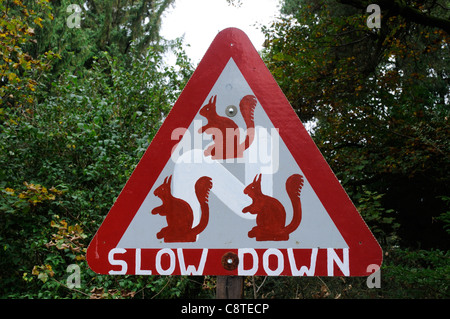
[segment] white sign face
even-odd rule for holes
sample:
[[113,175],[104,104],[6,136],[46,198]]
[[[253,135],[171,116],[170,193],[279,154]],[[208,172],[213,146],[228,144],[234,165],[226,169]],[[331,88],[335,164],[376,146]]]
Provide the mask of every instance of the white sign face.
[[[171,138],[179,142],[173,150],[172,155],[118,243],[117,248],[215,248],[219,249],[236,248],[349,248],[305,176],[283,141],[252,90],[232,58],[231,57],[188,128],[177,128],[173,130]],[[228,144],[231,139],[235,145],[247,145],[240,150],[237,146],[233,156],[220,156],[219,139],[220,131],[208,129],[207,124],[219,121],[233,121],[238,129],[223,133]],[[189,236],[179,237],[168,234],[177,227],[184,227],[181,222],[174,222],[160,207],[166,208],[173,203],[178,203],[176,214],[191,214],[191,228],[199,231]],[[203,189],[209,196],[194,191],[197,181],[204,184]],[[267,235],[271,228],[290,229],[275,235]],[[250,106],[251,111],[240,108],[245,101]],[[206,205],[209,211],[204,214]]]

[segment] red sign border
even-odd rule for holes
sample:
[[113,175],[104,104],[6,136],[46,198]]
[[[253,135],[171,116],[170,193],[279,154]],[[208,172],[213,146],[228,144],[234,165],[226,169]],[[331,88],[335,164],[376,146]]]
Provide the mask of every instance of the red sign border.
[[[92,270],[101,274],[107,274],[112,267],[108,260],[108,254],[111,249],[115,248],[171,156],[171,151],[178,141],[170,139],[173,129],[183,127],[188,128],[227,63],[232,58],[275,127],[279,129],[279,134],[299,166],[349,247],[350,276],[366,276],[372,273],[366,268],[373,263],[381,267],[383,251],[351,201],[283,93],[246,34],[237,28],[228,28],[218,33],[192,76],[118,197],[87,249],[87,261]],[[224,274],[223,269],[205,269],[205,275]]]

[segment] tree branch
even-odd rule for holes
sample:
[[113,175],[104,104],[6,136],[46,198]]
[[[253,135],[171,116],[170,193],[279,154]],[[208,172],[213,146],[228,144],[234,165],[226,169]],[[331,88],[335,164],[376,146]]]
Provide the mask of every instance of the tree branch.
[[[450,20],[434,16],[429,15],[411,6],[406,5],[402,1],[394,0],[377,0],[376,2],[382,10],[389,10],[392,15],[399,15],[403,17],[406,21],[417,23],[426,26],[439,28],[450,34]],[[355,0],[336,0],[342,4],[346,4],[360,9],[364,9],[374,1]]]

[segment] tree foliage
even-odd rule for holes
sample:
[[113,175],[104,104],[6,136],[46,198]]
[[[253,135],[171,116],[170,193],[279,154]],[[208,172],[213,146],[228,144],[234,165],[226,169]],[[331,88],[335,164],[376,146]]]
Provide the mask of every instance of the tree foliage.
[[[283,8],[284,17],[265,30],[267,36],[265,58],[270,69],[302,120],[314,126],[313,137],[335,172],[356,203],[362,199],[361,194],[381,194],[379,201],[384,209],[397,219],[401,226],[396,233],[405,245],[413,247],[435,247],[448,248],[448,238],[437,218],[448,209],[441,197],[449,193],[450,144],[449,108],[449,65],[449,35],[444,28],[404,16],[404,11],[381,2],[381,29],[370,29],[367,24],[366,1],[285,0]],[[407,9],[445,19],[447,10],[435,1],[409,1]]]
[[14,1],[6,1],[2,0],[0,3],[0,53],[1,57],[0,64],[0,95],[2,103],[2,108],[0,108],[0,120],[5,119],[6,107],[10,109],[19,108],[23,111],[30,112],[32,111],[26,107],[30,105],[34,102],[33,97],[39,80],[43,73],[50,70],[50,62],[59,56],[50,51],[43,55],[32,55],[25,49],[29,44],[36,45],[36,40],[35,35],[38,30],[43,27],[42,22],[44,18],[53,19],[50,9],[46,1],[37,1],[35,9],[31,9],[25,6],[20,0]]
[[36,32],[36,44],[28,49],[37,55],[50,51],[60,54],[61,59],[53,64],[51,75],[56,78],[62,71],[81,72],[90,68],[94,60],[103,52],[107,52],[112,56],[123,59],[125,63],[131,64],[130,57],[134,55],[145,56],[150,45],[156,50],[163,51],[166,46],[164,40],[159,35],[162,13],[173,4],[174,0],[111,1],[105,0],[93,0],[83,1],[61,0],[52,2],[52,15],[59,18],[52,20],[46,20],[42,22],[45,27]]
[[[69,13],[63,14],[65,2],[53,2],[41,1],[27,5],[19,1],[2,1],[0,27],[2,46],[0,159],[0,296],[28,298],[100,298],[131,297],[139,291],[154,296],[164,287],[168,289],[160,297],[179,295],[190,281],[181,282],[161,277],[126,279],[120,282],[115,277],[95,275],[88,267],[85,260],[86,248],[139,160],[192,72],[191,66],[178,41],[170,46],[178,58],[177,65],[168,67],[163,60],[164,43],[159,37],[156,25],[162,10],[156,1],[130,2],[134,5],[127,11],[122,3],[123,18],[113,9],[119,21],[113,23],[110,32],[111,39],[103,44],[104,37],[93,33],[98,28],[82,26],[71,30],[65,24]],[[71,263],[80,266],[83,288],[71,290],[67,288],[66,281],[69,274],[66,270]],[[152,12],[153,29],[146,25],[133,26],[136,16],[129,13],[146,6],[141,19],[149,18],[151,3],[157,10]],[[126,27],[137,28],[135,33],[115,34]],[[53,37],[63,29],[62,38],[59,42]],[[83,15],[90,16],[91,11],[84,7]],[[84,47],[81,41],[88,41],[92,47]],[[83,48],[89,50],[89,54],[82,55]],[[104,1],[106,7],[114,2]],[[45,34],[50,35],[48,39],[43,40]],[[101,3],[93,0],[90,5]],[[126,42],[129,46],[125,52]]]

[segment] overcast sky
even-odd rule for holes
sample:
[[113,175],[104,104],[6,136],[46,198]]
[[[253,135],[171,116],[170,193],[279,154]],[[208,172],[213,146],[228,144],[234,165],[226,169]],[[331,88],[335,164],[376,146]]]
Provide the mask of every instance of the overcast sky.
[[239,7],[230,6],[226,0],[176,0],[174,7],[167,10],[163,19],[161,33],[163,37],[170,40],[184,35],[184,44],[190,44],[190,47],[185,47],[186,53],[191,59],[195,67],[198,64],[211,43],[219,31],[229,27],[236,27],[244,31],[249,37],[256,49],[260,50],[264,41],[264,37],[260,30],[260,25],[268,25],[278,15],[279,9],[279,0],[242,0],[242,5]]

